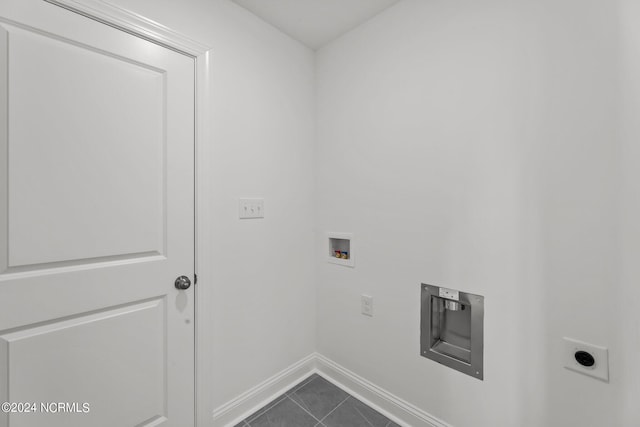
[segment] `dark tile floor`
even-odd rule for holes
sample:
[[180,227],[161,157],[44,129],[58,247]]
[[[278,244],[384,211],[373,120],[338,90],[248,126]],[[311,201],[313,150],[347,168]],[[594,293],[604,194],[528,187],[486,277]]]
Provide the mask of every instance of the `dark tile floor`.
[[315,373],[234,427],[396,427],[401,427]]

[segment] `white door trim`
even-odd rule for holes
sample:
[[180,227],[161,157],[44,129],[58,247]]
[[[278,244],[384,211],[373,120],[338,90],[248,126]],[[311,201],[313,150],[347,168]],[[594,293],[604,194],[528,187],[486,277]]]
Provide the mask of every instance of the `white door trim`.
[[43,0],[49,3],[57,5],[106,24],[151,41],[192,57],[197,58],[209,51],[208,47],[152,20],[103,0]]
[[205,259],[205,254],[212,253],[211,224],[209,218],[212,218],[210,204],[206,196],[212,194],[210,180],[206,179],[212,153],[208,123],[210,118],[211,64],[212,50],[207,46],[140,15],[102,0],[42,0],[67,9],[178,52],[193,58],[195,65],[195,173],[195,261],[194,272],[197,276],[195,311],[195,362],[196,426],[201,427],[213,426],[212,387],[212,369],[208,361],[212,360],[211,321],[209,312],[206,306],[212,295],[212,275],[211,263]]

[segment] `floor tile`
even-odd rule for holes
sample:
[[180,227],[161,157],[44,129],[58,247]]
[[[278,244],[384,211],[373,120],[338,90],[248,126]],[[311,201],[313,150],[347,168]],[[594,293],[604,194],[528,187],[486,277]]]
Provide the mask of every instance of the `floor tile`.
[[251,427],[315,427],[319,422],[307,413],[293,401],[287,397],[261,415],[249,422]]
[[243,421],[249,424],[253,420],[257,418],[264,413],[279,403],[283,400],[287,398],[287,396],[286,395],[282,395],[267,404],[263,407],[257,411],[255,412]]
[[317,374],[313,374],[308,377],[296,385],[286,392],[287,395],[289,395],[310,382],[319,377],[319,375]]
[[353,397],[349,397],[347,400],[325,418],[321,420],[324,425],[328,427],[380,427],[395,426],[396,424],[391,422],[388,418],[379,413]]
[[308,411],[319,420],[327,415],[349,396],[348,394],[323,378],[319,376],[291,393],[289,393],[289,397]]

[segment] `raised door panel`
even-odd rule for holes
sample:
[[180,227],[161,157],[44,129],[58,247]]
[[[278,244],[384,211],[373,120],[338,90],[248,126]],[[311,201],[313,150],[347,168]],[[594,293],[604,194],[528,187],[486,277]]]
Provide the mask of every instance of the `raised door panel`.
[[3,333],[0,337],[0,371],[5,373],[7,381],[0,384],[0,395],[8,397],[9,401],[34,404],[27,413],[9,413],[7,422],[13,427],[47,426],[52,427],[99,427],[153,425],[161,425],[167,420],[166,337],[166,299],[160,298],[107,309]]
[[8,271],[23,271],[56,263],[66,265],[104,258],[110,259],[164,253],[165,203],[165,72],[88,46],[28,29],[2,24],[6,42],[0,49],[0,55],[6,69],[8,89],[7,115],[8,129],[4,150],[8,153],[8,178],[4,204],[8,206],[7,225],[8,243],[5,267]]

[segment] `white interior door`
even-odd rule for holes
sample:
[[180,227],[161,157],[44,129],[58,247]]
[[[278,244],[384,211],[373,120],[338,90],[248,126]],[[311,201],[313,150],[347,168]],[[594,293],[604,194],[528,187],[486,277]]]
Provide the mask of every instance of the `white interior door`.
[[182,274],[194,279],[194,59],[40,0],[1,0],[0,5],[0,402],[14,402],[8,413],[0,411],[0,427],[56,427],[193,426],[194,419],[194,289],[177,290],[173,281]]

